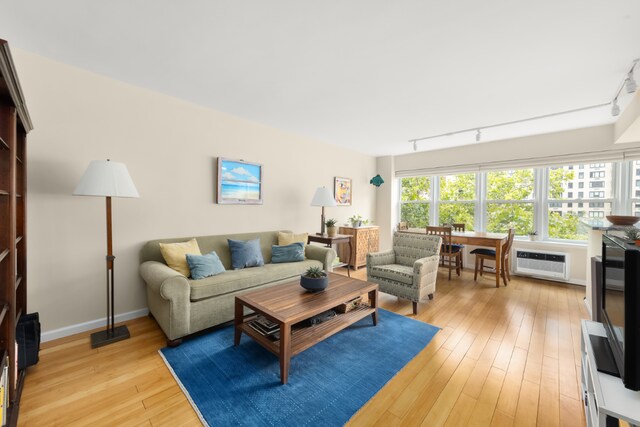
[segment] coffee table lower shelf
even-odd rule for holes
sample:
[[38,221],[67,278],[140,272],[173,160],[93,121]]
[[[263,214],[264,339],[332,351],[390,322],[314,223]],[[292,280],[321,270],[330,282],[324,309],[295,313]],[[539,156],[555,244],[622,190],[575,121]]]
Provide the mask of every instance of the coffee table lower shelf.
[[[313,326],[293,327],[291,333],[291,356],[296,355],[325,339],[364,318],[375,313],[375,309],[368,306],[361,306],[349,312],[342,314],[338,314],[333,318]],[[250,336],[268,350],[276,355],[280,355],[280,340],[271,340],[258,332],[251,327],[246,322],[241,325],[242,332]],[[247,319],[252,319],[255,315],[250,315]]]

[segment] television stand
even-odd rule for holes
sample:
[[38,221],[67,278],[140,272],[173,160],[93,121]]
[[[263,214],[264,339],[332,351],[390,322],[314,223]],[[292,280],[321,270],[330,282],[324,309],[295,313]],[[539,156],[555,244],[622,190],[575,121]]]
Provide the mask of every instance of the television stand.
[[602,341],[596,337],[606,338],[604,327],[601,323],[586,320],[582,320],[581,325],[582,329],[581,340],[581,378],[582,396],[587,424],[586,426],[605,427],[611,423],[613,418],[625,421],[633,425],[640,425],[640,392],[633,391],[626,388],[620,378],[600,371],[598,363],[603,363],[594,350],[593,340],[599,345]]

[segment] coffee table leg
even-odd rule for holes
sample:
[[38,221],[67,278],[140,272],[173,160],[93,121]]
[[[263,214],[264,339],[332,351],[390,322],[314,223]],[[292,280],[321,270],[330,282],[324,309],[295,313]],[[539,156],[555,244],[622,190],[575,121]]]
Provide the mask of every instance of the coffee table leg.
[[291,354],[291,324],[280,324],[280,352],[279,356],[280,366],[281,384],[287,384],[288,378],[288,374],[290,362]]
[[240,344],[241,334],[242,332],[241,325],[243,321],[243,306],[236,298],[235,303],[234,334],[234,346],[238,346]]
[[371,307],[374,308],[374,312],[371,314],[373,322],[373,325],[376,326],[378,321],[378,289],[371,291],[368,294]]

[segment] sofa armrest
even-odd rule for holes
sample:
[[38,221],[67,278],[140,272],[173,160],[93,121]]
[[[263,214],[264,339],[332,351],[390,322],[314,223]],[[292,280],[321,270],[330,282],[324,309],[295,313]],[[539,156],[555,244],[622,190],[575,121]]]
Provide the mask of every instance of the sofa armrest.
[[316,260],[322,262],[324,270],[328,272],[333,271],[333,263],[337,255],[333,248],[318,246],[320,245],[314,245],[306,244],[305,254],[306,258]]
[[372,253],[368,253],[366,256],[366,266],[369,267],[378,265],[382,265],[395,264],[395,253],[392,249],[387,251],[378,252]]
[[150,311],[170,340],[178,339],[190,333],[190,284],[187,278],[164,264],[156,261],[146,261],[141,264],[139,270],[142,277],[147,285],[147,300]]

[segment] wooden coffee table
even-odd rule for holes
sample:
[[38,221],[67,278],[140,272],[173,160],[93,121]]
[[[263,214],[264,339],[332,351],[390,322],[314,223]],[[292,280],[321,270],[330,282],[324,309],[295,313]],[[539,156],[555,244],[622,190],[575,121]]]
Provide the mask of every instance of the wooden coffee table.
[[[374,326],[377,325],[378,285],[329,272],[330,283],[325,291],[316,293],[308,292],[299,285],[299,278],[291,282],[246,293],[235,297],[235,323],[234,346],[238,346],[243,332],[267,349],[279,357],[281,384],[287,384],[290,358],[367,316],[371,315]],[[313,326],[291,328],[296,324],[364,294],[368,294],[370,305],[362,305],[351,311],[343,314],[338,314],[333,318]],[[252,328],[247,323],[254,319],[257,313],[280,325],[280,339],[273,341]],[[244,307],[248,307],[256,313],[244,316]]]

